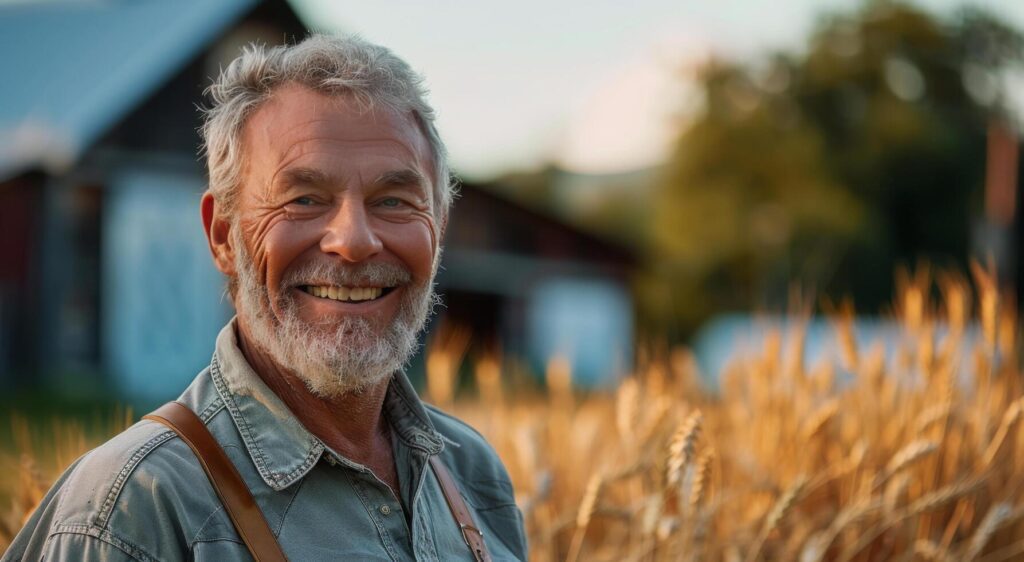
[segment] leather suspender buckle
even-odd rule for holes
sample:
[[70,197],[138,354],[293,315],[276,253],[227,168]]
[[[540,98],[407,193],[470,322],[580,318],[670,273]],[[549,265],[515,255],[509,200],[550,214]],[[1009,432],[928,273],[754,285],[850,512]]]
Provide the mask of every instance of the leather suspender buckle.
[[462,523],[460,526],[463,536],[464,540],[469,547],[473,548],[473,546],[470,542],[470,535],[467,535],[467,530],[475,533],[482,539],[484,535],[482,531],[475,527],[471,525]]

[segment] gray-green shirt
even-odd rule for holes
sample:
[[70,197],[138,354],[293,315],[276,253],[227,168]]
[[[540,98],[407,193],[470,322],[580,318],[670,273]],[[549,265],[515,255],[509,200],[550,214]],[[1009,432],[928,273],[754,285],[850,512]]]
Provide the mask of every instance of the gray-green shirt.
[[[233,321],[220,332],[212,362],[178,399],[200,416],[243,476],[288,558],[294,562],[310,560],[473,560],[427,459],[438,454],[453,474],[495,560],[526,560],[526,544],[521,513],[515,505],[510,480],[496,453],[477,432],[459,420],[421,402],[403,373],[393,377],[383,407],[391,426],[401,502],[370,470],[333,452],[307,430],[249,366],[236,345]],[[76,461],[57,481],[1,560],[123,561],[252,560],[192,451],[176,434],[156,422],[143,420]]]

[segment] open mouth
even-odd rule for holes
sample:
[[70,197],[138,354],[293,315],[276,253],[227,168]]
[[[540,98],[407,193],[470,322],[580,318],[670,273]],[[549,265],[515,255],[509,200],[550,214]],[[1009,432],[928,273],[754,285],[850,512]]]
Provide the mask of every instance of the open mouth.
[[395,287],[355,287],[333,286],[318,286],[306,285],[299,287],[305,292],[315,297],[342,302],[365,302],[379,299],[393,291]]

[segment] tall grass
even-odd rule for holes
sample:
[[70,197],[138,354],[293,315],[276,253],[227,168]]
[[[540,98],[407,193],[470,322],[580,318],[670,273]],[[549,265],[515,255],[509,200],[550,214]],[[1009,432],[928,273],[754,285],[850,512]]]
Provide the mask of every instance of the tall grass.
[[536,560],[802,560],[1024,560],[1024,478],[1024,434],[1019,430],[1024,406],[1015,302],[999,295],[993,275],[975,266],[972,283],[948,274],[932,280],[926,271],[900,276],[896,302],[887,314],[901,327],[895,341],[856,341],[853,308],[847,303],[830,309],[836,353],[812,365],[804,364],[805,330],[771,331],[760,350],[737,355],[721,377],[718,392],[708,391],[689,351],[647,349],[614,393],[579,396],[567,385],[569,365],[552,361],[545,395],[455,400],[450,396],[433,396],[483,432],[500,453],[512,475],[527,522],[532,556]]
[[[901,278],[891,316],[902,327],[894,342],[856,341],[853,308],[845,303],[831,311],[837,353],[812,365],[804,364],[805,331],[798,329],[770,333],[761,349],[735,356],[715,393],[705,388],[691,353],[655,345],[642,347],[636,366],[613,392],[584,394],[573,390],[570,363],[555,357],[549,364],[542,393],[507,388],[508,366],[496,357],[467,358],[469,333],[448,333],[429,348],[427,393],[431,401],[448,406],[486,435],[509,468],[527,524],[532,558],[539,561],[612,560],[800,560],[982,560],[987,562],[1024,559],[1024,434],[1019,430],[1024,406],[1015,303],[1000,295],[990,273],[975,267],[972,284],[951,275],[932,280],[925,271]],[[54,442],[76,445],[56,459],[4,452],[3,461],[17,467],[19,490],[0,523],[0,547],[8,540],[45,489],[45,481],[91,443],[54,436]],[[459,395],[458,372],[465,361],[474,361],[475,390]],[[974,325],[981,337],[968,337]]]

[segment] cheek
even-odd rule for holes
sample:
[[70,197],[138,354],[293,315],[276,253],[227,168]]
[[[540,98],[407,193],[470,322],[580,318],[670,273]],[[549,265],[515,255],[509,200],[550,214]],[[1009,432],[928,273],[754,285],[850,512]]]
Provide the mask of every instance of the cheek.
[[315,246],[319,239],[315,230],[310,228],[304,228],[302,224],[289,221],[282,221],[267,230],[266,234],[263,238],[262,252],[264,257],[262,261],[256,262],[262,264],[266,284],[269,290],[274,292],[280,289],[284,274],[288,267],[304,252],[311,246]]
[[432,271],[433,259],[436,252],[437,244],[435,225],[429,214],[422,216],[417,214],[409,220],[399,224],[389,223],[382,225],[378,230],[378,234],[385,246],[400,259],[407,264],[415,278],[420,279],[428,278]]
[[278,211],[267,212],[258,210],[242,217],[239,222],[240,230],[245,248],[252,262],[252,267],[256,272],[258,280],[265,285],[272,279],[268,275],[268,270],[270,254],[268,250],[268,236],[281,221],[283,214]]

